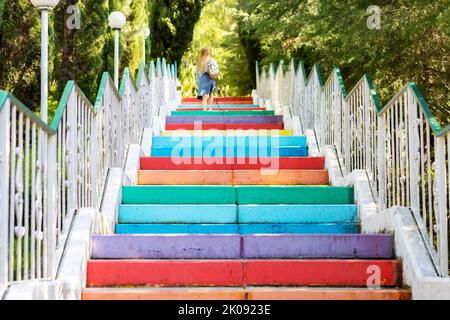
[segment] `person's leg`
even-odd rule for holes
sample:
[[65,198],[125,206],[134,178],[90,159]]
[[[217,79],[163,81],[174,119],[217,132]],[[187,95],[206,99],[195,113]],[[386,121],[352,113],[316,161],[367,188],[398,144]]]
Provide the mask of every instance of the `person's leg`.
[[206,111],[207,109],[208,95],[204,95],[202,98],[202,107],[203,111]]
[[214,94],[212,91],[209,96],[208,102],[209,108],[213,109],[212,108],[214,101]]
[[213,84],[211,88],[210,94],[209,95],[208,104],[211,109],[212,109],[212,108],[214,101],[214,96],[215,84]]

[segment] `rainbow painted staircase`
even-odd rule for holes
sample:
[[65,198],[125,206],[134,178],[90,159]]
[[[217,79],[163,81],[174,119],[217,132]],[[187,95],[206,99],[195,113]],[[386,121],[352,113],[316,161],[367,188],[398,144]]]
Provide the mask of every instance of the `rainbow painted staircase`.
[[[88,263],[87,288],[83,294],[83,299],[251,299],[410,299],[410,291],[402,288],[401,263],[395,259],[393,237],[389,235],[362,235],[359,230],[357,210],[352,187],[329,187],[328,172],[324,169],[325,159],[321,157],[308,157],[307,138],[293,136],[292,131],[284,130],[283,118],[252,103],[251,97],[217,99],[213,111],[202,112],[195,99],[184,99],[182,106],[169,117],[162,135],[153,139],[152,157],[140,159],[139,186],[123,187],[119,219],[115,236],[93,236],[92,259]],[[367,287],[368,279],[375,273],[379,274],[382,288],[374,290]],[[267,170],[270,166],[279,170]]]

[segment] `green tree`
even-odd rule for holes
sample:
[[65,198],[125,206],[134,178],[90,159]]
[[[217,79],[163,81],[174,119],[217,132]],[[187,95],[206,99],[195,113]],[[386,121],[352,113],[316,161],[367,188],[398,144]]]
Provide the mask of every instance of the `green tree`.
[[147,1],[139,0],[131,0],[128,5],[123,6],[122,10],[127,17],[127,24],[123,31],[123,36],[125,40],[125,45],[121,59],[122,69],[125,67],[129,67],[132,74],[134,74],[143,60],[143,45],[145,28],[148,27],[148,14]]
[[352,88],[365,72],[371,74],[384,103],[409,80],[416,81],[443,124],[447,122],[450,99],[448,81],[450,75],[449,0],[428,1],[424,0],[412,0],[376,1],[382,11],[381,30],[370,30],[366,25],[368,16],[366,10],[374,1],[336,0],[327,0],[309,1],[305,0],[271,1],[239,0],[240,24],[243,31],[250,33],[253,39],[261,45],[262,59],[265,63],[293,57],[304,60],[309,68],[317,61],[320,65],[325,77],[337,65],[341,66],[347,88]]
[[197,92],[197,85],[195,80],[196,68],[196,64],[199,52],[202,47],[208,46],[211,50],[214,57],[220,66],[221,72],[218,82],[217,94],[225,96],[249,95],[252,88],[252,74],[249,70],[249,65],[246,58],[246,53],[239,37],[238,27],[236,17],[237,0],[217,0],[209,3],[204,7],[201,17],[197,25],[195,26],[193,40],[191,46],[182,59],[181,78],[183,94],[186,96],[196,96]]
[[193,37],[193,30],[200,17],[201,11],[203,7],[208,0],[153,0],[149,12],[151,25],[152,37],[151,43],[153,56],[158,57],[165,57],[170,61],[180,61],[191,42]]
[[[9,91],[33,109],[38,110],[40,98],[39,94],[40,90],[40,18],[39,11],[34,8],[28,0],[16,0],[14,1],[2,2],[3,8],[2,22],[0,28],[0,89]],[[49,32],[50,32],[49,54],[51,55],[53,51],[53,34],[50,20]],[[50,60],[49,71],[51,77],[52,73],[52,64]]]
[[3,18],[3,14],[6,0],[0,0],[0,27],[1,29]]

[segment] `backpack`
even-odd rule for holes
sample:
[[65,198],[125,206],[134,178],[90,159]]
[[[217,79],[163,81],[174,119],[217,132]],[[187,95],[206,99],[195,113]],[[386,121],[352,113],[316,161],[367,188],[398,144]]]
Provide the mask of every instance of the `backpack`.
[[210,64],[208,67],[207,71],[208,75],[211,80],[217,80],[219,76],[219,70],[213,65],[215,64]]

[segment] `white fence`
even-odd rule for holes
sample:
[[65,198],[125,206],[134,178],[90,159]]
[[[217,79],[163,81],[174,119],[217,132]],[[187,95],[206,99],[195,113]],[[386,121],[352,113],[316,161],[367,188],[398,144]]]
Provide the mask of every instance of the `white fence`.
[[317,64],[313,66],[308,78],[305,73],[304,63],[300,63],[297,69],[293,60],[286,72],[283,62],[276,71],[272,63],[268,72],[257,67],[257,89],[259,98],[270,99],[275,106],[289,106],[293,115],[300,118],[302,130],[314,129],[320,145],[331,145],[335,147],[347,173],[355,169],[365,170],[374,183],[374,192],[378,199],[380,210],[396,206],[407,207],[411,209],[427,242],[437,268],[442,276],[448,276],[449,266],[449,245],[448,220],[450,204],[450,128],[442,129],[434,117],[416,85],[410,82],[383,108],[380,103],[370,77],[366,74],[347,95],[339,68],[335,68],[324,84]]
[[68,82],[52,122],[47,125],[17,99],[8,93],[0,91],[0,296],[8,284],[19,281],[37,279],[54,279],[73,217],[80,208],[87,207],[99,208],[108,168],[122,166],[126,156],[127,144],[138,144],[142,129],[151,125],[152,118],[158,115],[164,115],[177,105],[176,68],[158,59],[157,65],[150,64],[149,73],[141,64],[136,82],[125,68],[119,91],[115,88],[114,83],[108,73],[104,73],[95,103],[91,104],[74,81]]

